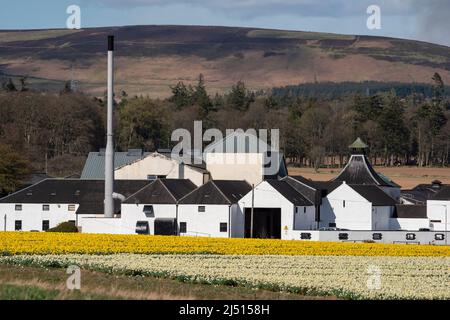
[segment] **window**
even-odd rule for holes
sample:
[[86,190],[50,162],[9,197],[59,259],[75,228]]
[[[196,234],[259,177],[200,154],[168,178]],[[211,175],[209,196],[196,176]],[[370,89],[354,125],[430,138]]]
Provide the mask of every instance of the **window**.
[[307,214],[306,213],[306,207],[304,207],[303,213]]
[[198,212],[205,212],[205,206],[198,206]]
[[145,205],[144,204],[143,211],[147,218],[148,217],[154,217],[154,210],[152,205]]
[[139,234],[149,234],[150,228],[149,230],[149,225],[148,221],[138,221],[136,224],[136,233]]
[[304,240],[310,240],[311,238],[311,233],[301,233],[300,236],[301,239]]
[[16,220],[15,223],[15,231],[21,231],[22,229],[22,221],[20,220]]
[[414,240],[416,239],[416,235],[413,233],[407,233],[406,236],[406,240]]
[[220,223],[220,232],[227,232],[228,230],[227,223]]
[[435,234],[435,240],[440,241],[441,241],[445,239],[445,235],[442,233],[437,233],[439,234]]
[[75,211],[76,206],[72,204],[70,205],[68,205],[68,211]]
[[20,204],[16,204],[15,207],[15,211],[22,211],[22,205]]
[[187,223],[185,222],[180,222],[179,231],[181,233],[186,233],[187,231]]
[[42,223],[42,229],[43,231],[47,231],[49,228],[49,220],[43,220]]
[[380,233],[373,233],[372,238],[374,240],[382,240],[382,234]]
[[340,241],[341,240],[348,240],[348,233],[339,233],[338,237]]
[[67,222],[74,224],[72,225],[76,226],[76,221],[74,220],[70,220]]
[[345,209],[346,204],[344,199],[343,202],[343,206]]
[[44,204],[43,206],[42,204],[42,211],[49,211],[50,208],[48,204]]

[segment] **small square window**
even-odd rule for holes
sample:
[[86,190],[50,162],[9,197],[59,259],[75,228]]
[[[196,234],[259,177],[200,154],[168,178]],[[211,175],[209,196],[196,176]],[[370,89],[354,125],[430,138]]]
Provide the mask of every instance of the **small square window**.
[[205,212],[205,206],[198,206],[198,212]]
[[75,205],[71,204],[72,205],[68,205],[68,211],[75,211],[76,207]]
[[148,217],[154,217],[154,210],[152,205],[145,205],[144,204],[143,211],[147,218]]
[[43,231],[47,231],[49,228],[49,220],[43,220],[42,223],[42,229]]
[[220,223],[220,232],[228,232],[228,230],[227,223]]
[[180,222],[179,228],[179,232],[182,233],[186,233],[187,231],[187,223],[185,222]]
[[15,211],[22,211],[22,205],[20,204],[16,204],[15,207]]
[[20,220],[16,220],[15,223],[15,231],[21,231],[22,229],[22,221]]
[[43,206],[42,204],[42,211],[49,211],[50,208],[48,204],[44,204]]

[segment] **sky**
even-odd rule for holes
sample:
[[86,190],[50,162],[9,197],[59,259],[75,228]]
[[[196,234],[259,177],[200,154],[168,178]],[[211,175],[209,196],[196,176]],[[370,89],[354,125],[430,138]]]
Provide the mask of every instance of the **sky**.
[[[66,11],[69,5],[78,5],[81,10],[81,27],[170,24],[174,25],[209,25],[255,27],[277,29],[311,31],[383,36],[420,40],[450,46],[450,0],[299,0],[130,0],[41,0],[37,1],[23,0],[0,0],[0,29],[31,29],[64,28],[69,15]],[[380,29],[368,29],[367,20],[372,13],[367,14],[367,8],[372,5],[377,5],[380,9]]]

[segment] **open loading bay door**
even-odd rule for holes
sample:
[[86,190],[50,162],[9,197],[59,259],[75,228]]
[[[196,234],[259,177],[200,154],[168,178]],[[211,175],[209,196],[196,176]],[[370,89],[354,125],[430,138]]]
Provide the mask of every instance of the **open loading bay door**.
[[[253,208],[253,238],[260,238],[281,239],[281,208]],[[245,238],[251,238],[251,208],[245,208]]]

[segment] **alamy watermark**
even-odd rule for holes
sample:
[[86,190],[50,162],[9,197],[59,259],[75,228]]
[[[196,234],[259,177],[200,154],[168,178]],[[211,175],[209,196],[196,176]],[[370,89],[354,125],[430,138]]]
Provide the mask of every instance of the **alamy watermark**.
[[373,30],[377,29],[377,30],[381,29],[381,10],[380,6],[376,5],[371,5],[367,8],[366,12],[370,15],[367,19],[366,25],[369,30]]
[[71,5],[67,7],[66,12],[66,13],[70,15],[67,19],[66,22],[66,27],[69,29],[81,29],[81,8],[77,5]]
[[367,283],[367,288],[370,290],[377,290],[381,289],[381,269],[379,266],[375,265],[369,265],[367,271],[368,276]]
[[[189,130],[180,128],[173,131],[171,136],[171,140],[177,143],[171,151],[171,155],[172,159],[177,160],[181,163],[199,165],[205,162],[209,164],[227,164],[231,165],[260,164],[264,167],[264,174],[269,175],[273,175],[278,173],[280,164],[279,139],[279,129],[248,129],[245,131],[242,129],[226,129],[224,134],[219,129],[213,128],[203,131],[202,121],[194,121],[194,138]],[[204,148],[205,142],[209,144]]]
[[70,275],[67,280],[66,283],[67,289],[72,290],[80,290],[81,288],[81,270],[79,266],[75,265],[72,265],[67,268],[66,273]]

